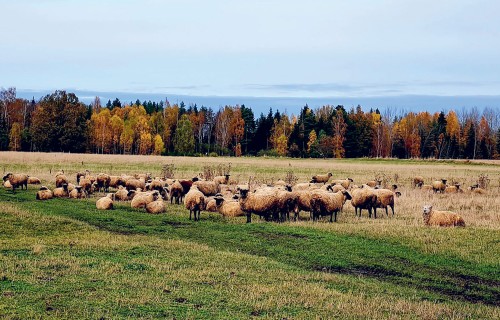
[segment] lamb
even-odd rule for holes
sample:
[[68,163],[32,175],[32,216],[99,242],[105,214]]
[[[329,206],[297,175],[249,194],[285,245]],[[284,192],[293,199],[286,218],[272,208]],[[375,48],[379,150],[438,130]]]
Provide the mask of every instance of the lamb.
[[155,214],[164,213],[166,210],[165,202],[161,199],[158,199],[158,200],[151,202],[146,205],[146,211],[149,213]]
[[388,207],[390,207],[392,211],[392,216],[394,216],[394,199],[395,195],[393,191],[386,189],[375,189],[374,192],[376,196],[376,203],[374,207],[374,216],[376,219],[376,209],[379,208],[385,209],[386,212],[386,216],[388,216]]
[[328,174],[320,175],[316,175],[312,177],[311,183],[321,183],[326,184],[331,177],[332,177],[332,173],[330,172],[326,173]]
[[205,197],[203,193],[195,186],[193,186],[186,195],[184,200],[184,204],[187,210],[188,208],[190,215],[189,219],[191,220],[191,216],[193,212],[194,214],[194,221],[199,221],[200,217],[200,214],[201,210],[205,210]]
[[68,185],[67,184],[63,184],[62,187],[55,188],[53,191],[53,196],[56,197],[60,198],[67,197],[65,198],[69,197]]
[[39,200],[46,200],[51,199],[53,198],[53,194],[52,191],[45,186],[41,186],[39,190],[36,195],[36,199]]
[[268,221],[271,217],[275,217],[279,209],[279,205],[280,203],[278,197],[276,196],[276,192],[272,192],[250,193],[250,187],[245,187],[240,189],[240,197],[239,201],[242,211],[246,212],[247,218],[247,223],[251,223],[251,214],[253,213],[265,218]]
[[142,208],[146,207],[147,204],[157,200],[160,196],[159,192],[158,191],[146,192],[137,192],[136,190],[134,197],[132,198],[131,205],[132,208]]
[[362,209],[368,210],[369,215],[370,219],[372,214],[372,210],[376,205],[377,201],[377,197],[373,190],[362,186],[362,188],[352,190],[352,195],[351,204],[355,209],[355,216],[358,216],[358,208],[359,210],[359,217],[361,217]]
[[205,196],[213,196],[218,193],[219,193],[219,183],[212,181],[197,181],[193,183],[193,186],[196,186],[200,192],[201,191]]
[[354,179],[348,178],[344,180],[334,180],[332,181],[332,185],[338,184],[342,185],[347,191],[349,188],[351,182],[352,184],[353,180]]
[[109,190],[111,179],[111,177],[107,174],[103,173],[99,173],[97,176],[96,181],[97,185],[97,189],[100,193],[101,189],[102,191],[107,193]]
[[464,190],[460,189],[460,184],[456,182],[454,186],[449,186],[445,188],[444,193],[462,193],[463,191]]
[[317,192],[312,195],[311,202],[311,208],[314,221],[318,220],[319,216],[330,215],[330,222],[337,222],[337,216],[338,212],[342,209],[345,199],[352,199],[351,195],[346,191],[342,191],[335,193],[328,192],[322,191],[324,192]]
[[225,217],[235,217],[244,216],[245,214],[241,209],[239,202],[240,201],[232,201],[224,199],[222,196],[219,196],[214,198],[216,205],[217,211]]
[[85,192],[81,186],[76,186],[74,189],[69,192],[69,198],[78,199],[82,199],[87,197],[88,196],[86,192]]
[[432,205],[425,205],[423,208],[423,219],[425,225],[433,225],[440,226],[444,227],[453,226],[465,227],[465,223],[463,219],[457,214],[453,212],[449,211],[441,211],[433,210]]
[[441,179],[441,181],[437,180],[432,182],[432,186],[434,193],[441,192],[442,194],[447,186],[446,182],[448,181],[445,179]]
[[180,204],[180,202],[184,194],[184,190],[182,185],[181,184],[177,179],[170,187],[170,197],[171,205],[173,202],[175,198],[175,204]]
[[129,191],[122,186],[121,185],[118,187],[118,191],[116,191],[115,195],[115,199],[118,201],[126,201],[130,200],[129,195]]
[[23,189],[23,185],[26,190],[27,190],[28,180],[29,176],[25,174],[17,174],[7,173],[3,178],[4,183],[8,180],[11,186],[13,192],[14,192],[16,188],[21,187],[21,191]]
[[41,180],[40,179],[36,177],[32,177],[28,176],[28,180],[27,183],[30,184],[37,185],[41,184]]
[[229,180],[230,174],[226,174],[222,176],[215,176],[212,181],[218,184],[228,184],[229,182]]
[[424,178],[421,176],[415,176],[413,180],[413,187],[416,188],[414,187],[422,188],[422,187],[424,184]]
[[106,196],[101,198],[96,201],[96,208],[99,210],[112,210],[113,208],[113,204],[114,194],[110,193],[109,192]]

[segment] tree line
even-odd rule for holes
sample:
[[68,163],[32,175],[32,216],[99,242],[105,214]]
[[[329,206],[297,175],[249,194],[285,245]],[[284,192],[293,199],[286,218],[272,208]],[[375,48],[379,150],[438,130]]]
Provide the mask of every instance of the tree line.
[[168,100],[157,102],[150,101],[123,103],[117,98],[102,105],[99,97],[87,105],[81,102],[75,94],[62,91],[56,91],[36,101],[17,98],[15,87],[0,90],[0,150],[59,152],[79,152],[117,154],[192,155],[228,155],[232,156],[255,155],[326,158],[385,157],[410,158],[500,159],[500,116],[494,109],[486,108],[481,112],[476,108],[430,113],[426,111],[414,112],[397,112],[393,109],[363,111],[360,106],[347,110],[343,105],[333,106],[327,105],[314,109],[304,105],[296,116],[270,109],[268,113],[256,117],[252,109],[243,105],[219,107],[216,111],[210,107],[180,104],[170,104]]

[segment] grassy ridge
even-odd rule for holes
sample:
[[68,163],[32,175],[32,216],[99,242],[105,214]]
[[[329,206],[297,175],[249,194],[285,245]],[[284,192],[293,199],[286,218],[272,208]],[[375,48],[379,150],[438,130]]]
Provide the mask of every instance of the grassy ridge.
[[[74,227],[76,221],[81,221],[80,227],[92,232],[96,229],[117,234],[121,237],[134,237],[138,236],[165,241],[185,241],[194,247],[207,246],[219,254],[230,254],[250,256],[265,260],[265,269],[277,266],[304,275],[313,275],[317,277],[342,277],[342,282],[325,283],[327,288],[357,296],[367,295],[378,299],[381,291],[390,296],[420,301],[441,301],[452,305],[454,301],[471,302],[498,307],[499,289],[498,264],[486,263],[473,263],[460,258],[437,254],[424,253],[404,244],[381,238],[343,234],[311,228],[306,228],[289,224],[281,225],[266,223],[243,224],[243,220],[227,221],[216,215],[203,216],[202,222],[194,223],[189,221],[184,210],[177,206],[170,207],[167,215],[153,216],[133,210],[124,204],[112,212],[102,212],[95,210],[94,201],[74,201],[59,199],[47,202],[35,202],[33,192],[17,192],[15,196],[3,189],[0,193],[0,203],[10,204],[23,211],[32,212],[43,212],[43,216],[57,219],[61,217],[70,218],[70,225]],[[34,223],[29,229],[34,229],[40,237],[49,233],[53,238],[70,233],[74,230],[61,227],[47,229]],[[120,252],[99,252],[103,260],[110,258],[126,266],[127,256]],[[141,263],[131,263],[126,270],[148,272],[148,265]],[[154,250],[137,249],[137,255],[145,259],[157,254]],[[15,251],[2,251],[3,256],[30,256],[25,250]],[[265,315],[277,316],[276,311],[266,309]],[[185,253],[187,261],[195,254],[190,251]],[[273,270],[268,281],[275,283]],[[304,309],[299,307],[295,312],[303,315]],[[495,231],[490,231],[494,244]]]

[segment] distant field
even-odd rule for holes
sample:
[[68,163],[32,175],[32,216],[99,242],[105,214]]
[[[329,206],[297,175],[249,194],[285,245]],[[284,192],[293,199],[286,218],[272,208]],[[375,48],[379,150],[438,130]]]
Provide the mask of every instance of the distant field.
[[[28,192],[0,189],[0,318],[109,318],[130,317],[153,318],[269,318],[273,319],[348,318],[417,318],[494,319],[500,316],[500,162],[473,162],[353,159],[335,160],[240,158],[200,158],[23,153],[0,152],[1,172],[24,172],[42,179],[44,184],[53,186],[53,174],[62,168],[73,181],[78,170],[115,174],[148,172],[159,176],[162,165],[174,163],[176,178],[189,178],[199,173],[205,164],[232,164],[231,179],[244,184],[250,176],[267,183],[284,178],[287,170],[292,170],[300,181],[307,181],[313,174],[332,172],[335,178],[351,177],[360,184],[381,175],[390,184],[397,182],[402,196],[396,200],[396,217],[376,219],[356,218],[352,207],[348,202],[336,223],[306,221],[304,214],[302,221],[279,224],[260,221],[256,218],[249,226],[244,218],[226,219],[215,213],[202,213],[200,222],[189,221],[187,209],[169,204],[167,214],[152,216],[121,202],[114,211],[104,212],[95,210],[95,198],[84,200],[55,199],[45,202],[35,202],[36,186],[30,186]],[[411,181],[414,175],[422,175],[427,181],[443,178],[460,182],[465,187],[475,182],[481,174],[489,176],[490,182],[487,195],[437,195],[412,189]],[[456,211],[466,220],[467,228],[431,228],[423,226],[421,207],[428,202],[437,208]]]

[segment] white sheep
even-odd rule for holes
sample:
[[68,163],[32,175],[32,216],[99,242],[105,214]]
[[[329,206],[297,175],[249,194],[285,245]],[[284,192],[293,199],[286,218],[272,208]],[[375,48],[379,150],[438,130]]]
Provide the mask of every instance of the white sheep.
[[96,208],[99,210],[112,210],[113,208],[113,204],[114,194],[110,193],[109,192],[106,196],[101,198],[96,201]]
[[443,226],[441,227],[456,226],[465,227],[465,223],[463,219],[457,214],[453,212],[449,211],[441,211],[433,210],[432,205],[425,205],[423,208],[423,219],[425,224],[428,225]]
[[158,200],[151,202],[146,205],[146,211],[149,213],[155,214],[164,213],[166,210],[165,201],[164,203],[163,199],[158,199]]

